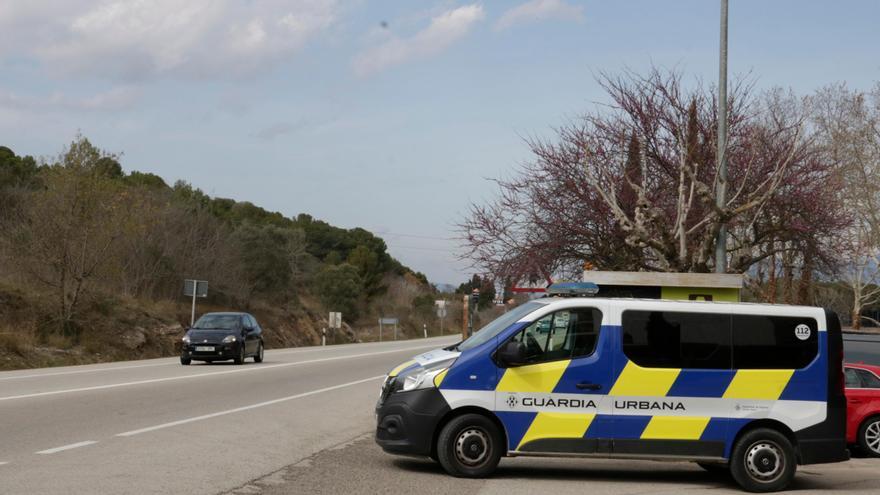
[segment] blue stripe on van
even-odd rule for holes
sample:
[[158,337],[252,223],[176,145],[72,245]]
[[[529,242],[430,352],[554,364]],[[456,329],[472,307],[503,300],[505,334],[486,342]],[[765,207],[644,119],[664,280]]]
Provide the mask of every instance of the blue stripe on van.
[[642,434],[650,420],[652,416],[637,416],[615,415],[617,416],[599,414],[594,418],[585,434],[585,438],[633,439],[640,439]]
[[515,450],[538,413],[532,412],[495,411],[495,413],[502,423],[506,431],[508,440],[508,446],[509,450]]
[[[615,337],[613,327],[602,326],[600,331],[595,351],[591,355],[572,359],[553,389],[554,394],[583,394],[606,395],[613,385],[618,376],[612,374],[611,368],[616,356],[614,348]],[[577,384],[588,380],[601,386],[598,390],[577,389]]]
[[826,401],[828,396],[827,371],[829,364],[827,341],[827,332],[818,332],[818,357],[808,367],[795,371],[779,398],[781,400],[795,400]]
[[693,397],[716,398],[721,398],[736,373],[732,370],[714,370],[682,369],[673,385],[667,394],[670,397]]

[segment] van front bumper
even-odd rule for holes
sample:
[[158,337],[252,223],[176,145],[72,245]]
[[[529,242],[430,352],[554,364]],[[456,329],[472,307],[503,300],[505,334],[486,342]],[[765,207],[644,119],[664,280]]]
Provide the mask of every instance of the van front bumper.
[[430,456],[433,451],[434,435],[439,422],[451,409],[438,389],[432,388],[404,392],[398,391],[389,395],[383,403],[377,404],[376,411],[377,426],[375,436],[376,443],[386,452],[399,455]]

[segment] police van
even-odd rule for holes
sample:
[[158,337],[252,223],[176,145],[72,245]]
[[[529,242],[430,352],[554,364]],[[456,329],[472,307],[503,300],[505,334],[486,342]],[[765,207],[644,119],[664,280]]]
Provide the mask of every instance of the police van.
[[797,465],[846,461],[849,457],[845,441],[846,408],[842,367],[842,336],[836,314],[816,307],[759,304],[577,297],[595,291],[595,285],[569,286],[549,288],[549,297],[530,301],[510,310],[459,344],[422,354],[392,370],[385,379],[377,407],[376,442],[388,453],[432,457],[452,476],[483,477],[492,474],[502,456],[565,456],[694,461],[709,471],[728,469],[741,488],[755,492],[781,491],[792,481]]

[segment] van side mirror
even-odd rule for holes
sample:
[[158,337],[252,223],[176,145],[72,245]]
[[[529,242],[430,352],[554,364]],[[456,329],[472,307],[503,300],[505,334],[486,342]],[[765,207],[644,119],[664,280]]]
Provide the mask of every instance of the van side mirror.
[[526,364],[526,350],[525,345],[521,342],[509,341],[500,348],[497,354],[498,361],[505,367],[512,367]]

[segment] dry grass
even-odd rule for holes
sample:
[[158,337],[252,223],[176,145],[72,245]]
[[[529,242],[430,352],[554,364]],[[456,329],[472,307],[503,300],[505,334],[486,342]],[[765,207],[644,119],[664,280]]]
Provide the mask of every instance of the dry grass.
[[34,324],[30,323],[25,323],[18,326],[12,326],[8,324],[0,324],[0,350],[23,357],[27,357],[33,350],[35,343],[36,328]]

